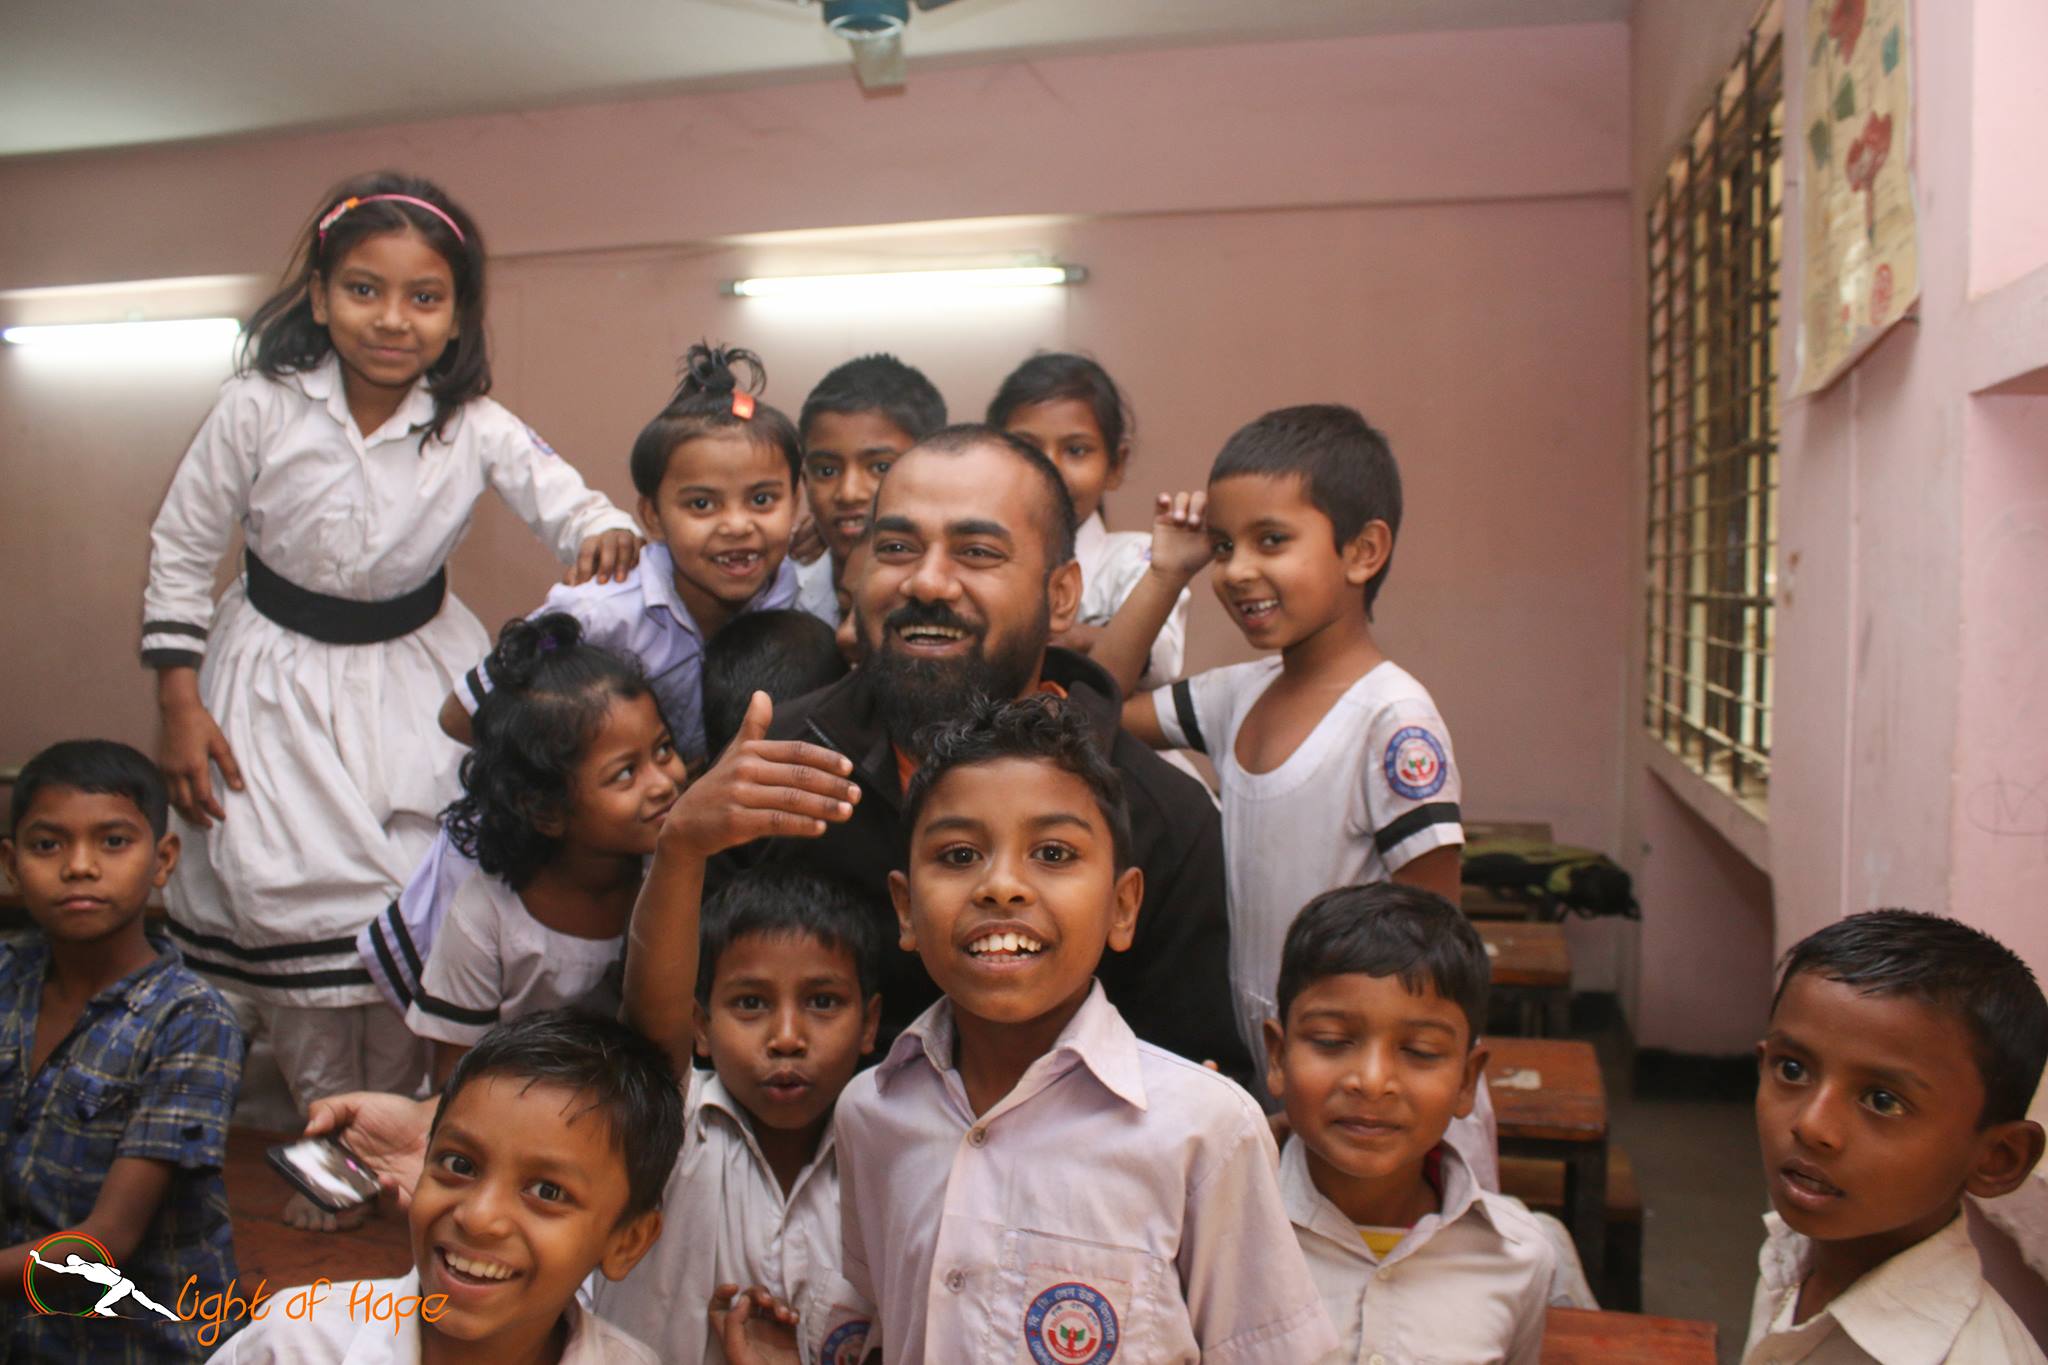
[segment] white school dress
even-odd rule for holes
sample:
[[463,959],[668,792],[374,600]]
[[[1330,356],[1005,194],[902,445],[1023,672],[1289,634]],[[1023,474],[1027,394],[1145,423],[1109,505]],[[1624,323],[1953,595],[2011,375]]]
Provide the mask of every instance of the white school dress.
[[[1077,623],[1098,627],[1106,625],[1151,566],[1150,533],[1108,531],[1099,510],[1078,526],[1075,541],[1075,557],[1082,570],[1083,588]],[[1163,686],[1179,678],[1183,667],[1185,631],[1191,593],[1183,589],[1159,634],[1155,637],[1141,681],[1147,686]]]
[[338,362],[331,356],[315,369],[277,379],[251,374],[230,379],[178,468],[154,525],[141,643],[149,666],[198,665],[201,697],[232,746],[248,788],[236,794],[214,779],[227,815],[206,832],[179,821],[185,855],[167,892],[172,931],[192,967],[272,1004],[356,1006],[379,997],[355,950],[354,936],[402,887],[435,834],[438,813],[456,793],[460,748],[438,728],[440,700],[489,644],[474,615],[450,595],[417,630],[372,644],[330,644],[278,623],[249,601],[250,568],[213,602],[214,573],[238,530],[251,554],[292,589],[349,604],[389,604],[429,586],[466,530],[477,501],[492,488],[568,563],[585,537],[634,524],[511,413],[489,398],[470,401],[449,422],[445,440],[424,440],[434,401],[422,382],[383,426],[365,437],[349,415]]

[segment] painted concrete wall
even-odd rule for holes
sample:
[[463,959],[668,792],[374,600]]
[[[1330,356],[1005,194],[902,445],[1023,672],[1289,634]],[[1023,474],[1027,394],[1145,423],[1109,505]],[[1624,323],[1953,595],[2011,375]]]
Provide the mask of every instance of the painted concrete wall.
[[[1611,848],[1619,835],[1629,590],[1612,550],[1627,536],[1629,335],[1625,29],[1613,26],[1138,54],[932,73],[896,100],[864,101],[843,81],[424,125],[0,163],[0,197],[18,208],[0,245],[0,285],[24,287],[273,269],[324,184],[362,165],[405,164],[442,178],[477,212],[497,253],[491,311],[499,395],[617,498],[628,496],[624,451],[672,384],[674,356],[703,334],[746,341],[769,359],[772,399],[792,408],[823,370],[861,349],[888,348],[929,369],[961,416],[977,416],[1005,370],[1037,346],[1092,349],[1128,387],[1139,418],[1136,464],[1111,520],[1136,525],[1154,488],[1196,485],[1230,429],[1273,405],[1331,397],[1356,404],[1389,431],[1407,472],[1410,518],[1380,617],[1389,648],[1431,686],[1455,731],[1475,814],[1550,819],[1563,837]],[[0,564],[49,590],[12,597],[10,691],[38,702],[0,714],[0,756],[86,730],[148,742],[154,714],[133,650],[149,518],[218,377],[201,364],[109,376],[0,352],[0,460],[16,496],[0,501]],[[1025,248],[1090,266],[1085,287],[975,306],[832,313],[720,298],[716,282],[741,273],[992,258]],[[456,587],[489,623],[531,605],[553,569],[526,531],[489,505],[452,565]],[[1245,657],[1242,640],[1203,591],[1190,637],[1196,667]],[[120,289],[101,296],[0,296],[3,319],[127,305]],[[1612,984],[1613,944],[1593,938],[1581,958],[1587,985]]]

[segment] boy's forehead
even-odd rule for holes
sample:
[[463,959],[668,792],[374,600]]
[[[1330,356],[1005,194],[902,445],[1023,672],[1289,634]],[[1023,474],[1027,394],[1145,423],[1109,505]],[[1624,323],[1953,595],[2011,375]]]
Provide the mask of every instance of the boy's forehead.
[[732,936],[721,949],[712,973],[714,981],[725,980],[736,974],[763,975],[765,965],[777,978],[806,979],[829,974],[858,975],[853,947],[845,941],[830,943],[816,934],[798,927],[743,931]]
[[1410,982],[1397,973],[1377,976],[1362,972],[1333,973],[1310,981],[1297,992],[1289,1012],[1291,1024],[1311,1013],[1330,1013],[1381,1023],[1423,1020],[1453,1023],[1461,1034],[1469,1034],[1470,1027],[1461,1004],[1440,992],[1431,973],[1419,969]]
[[930,787],[918,816],[919,831],[938,820],[968,820],[992,828],[1039,821],[1054,815],[1078,816],[1105,835],[1109,827],[1092,788],[1084,779],[1047,757],[1006,756],[950,768]]
[[1214,523],[1240,524],[1268,516],[1325,516],[1313,501],[1307,475],[1302,472],[1287,471],[1275,473],[1235,473],[1213,481],[1208,486],[1209,519]]
[[858,455],[870,450],[886,449],[901,452],[914,444],[914,438],[880,408],[841,412],[818,412],[800,435],[806,450],[821,449],[844,456]]
[[53,783],[41,787],[32,796],[18,823],[23,829],[38,821],[55,824],[93,826],[125,821],[148,829],[148,818],[135,800],[124,793],[88,791],[77,787]]
[[1875,993],[1815,972],[1802,972],[1786,981],[1770,1020],[1771,1033],[1837,1059],[1839,1064],[1871,1070],[1906,1073],[1932,1088],[1982,1092],[1983,1079],[1973,1033],[1959,1013],[1923,996],[1900,992]]

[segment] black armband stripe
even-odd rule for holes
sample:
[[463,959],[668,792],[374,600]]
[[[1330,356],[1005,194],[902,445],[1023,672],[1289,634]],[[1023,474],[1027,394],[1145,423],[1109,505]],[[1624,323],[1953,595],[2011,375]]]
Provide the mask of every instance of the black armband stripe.
[[1189,680],[1181,679],[1171,685],[1170,691],[1177,721],[1187,741],[1187,747],[1204,754],[1208,753],[1205,740],[1198,722]]
[[145,636],[152,634],[175,634],[204,639],[208,637],[208,628],[179,621],[144,621],[142,631]]
[[478,1027],[489,1027],[499,1022],[500,1012],[497,1008],[475,1009],[454,1004],[429,993],[422,988],[418,991],[414,1003],[424,1012],[460,1024]]
[[1375,848],[1382,854],[1423,830],[1435,825],[1461,823],[1460,806],[1454,802],[1435,802],[1414,807],[1374,833]]

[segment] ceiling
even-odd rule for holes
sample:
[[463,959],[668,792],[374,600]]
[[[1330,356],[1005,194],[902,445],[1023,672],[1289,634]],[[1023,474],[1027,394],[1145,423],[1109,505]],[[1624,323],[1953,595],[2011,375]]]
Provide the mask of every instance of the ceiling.
[[[818,8],[780,0],[340,0],[0,0],[0,155],[61,151],[304,127],[332,127],[843,73],[851,86],[846,45],[825,32]],[[1630,0],[962,0],[930,13],[914,13],[907,41],[912,87],[921,67],[1088,50],[1623,20]]]

